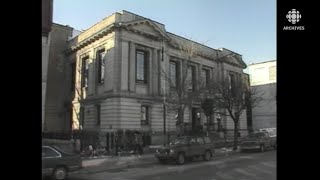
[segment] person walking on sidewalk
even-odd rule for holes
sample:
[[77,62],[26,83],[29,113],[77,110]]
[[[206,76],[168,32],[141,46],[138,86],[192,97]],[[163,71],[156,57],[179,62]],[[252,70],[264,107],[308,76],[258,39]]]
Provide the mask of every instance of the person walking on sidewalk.
[[223,129],[224,139],[226,143],[227,141],[227,129],[225,127],[221,129]]
[[137,153],[138,150],[139,155],[142,155],[143,153],[142,144],[143,144],[141,135],[139,134],[141,133],[135,132],[134,142],[135,146],[134,149],[134,153]]

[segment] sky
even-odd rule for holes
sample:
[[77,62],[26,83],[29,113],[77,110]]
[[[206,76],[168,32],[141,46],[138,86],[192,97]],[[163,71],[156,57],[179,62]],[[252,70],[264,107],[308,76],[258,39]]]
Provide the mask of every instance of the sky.
[[87,29],[111,14],[124,10],[128,11],[164,24],[167,31],[193,40],[204,44],[213,48],[225,48],[236,52],[242,55],[243,60],[248,64],[272,60],[276,60],[276,0],[161,0],[157,1],[153,0],[54,0],[53,15],[53,22],[64,25],[68,25],[78,30],[83,30]]

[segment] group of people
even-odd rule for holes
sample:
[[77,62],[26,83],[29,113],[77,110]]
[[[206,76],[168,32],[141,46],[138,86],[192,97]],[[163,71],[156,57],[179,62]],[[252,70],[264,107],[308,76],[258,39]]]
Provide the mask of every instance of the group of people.
[[[142,136],[139,132],[135,132],[134,135],[134,139],[133,137],[131,144],[134,145],[130,147],[132,147],[132,153],[142,155],[143,153],[143,140]],[[88,145],[82,152],[83,157],[84,156],[91,157],[97,156],[98,146],[97,149],[94,149],[92,145]],[[122,149],[121,148],[122,146],[120,142],[119,143],[117,138],[116,140],[116,145],[115,149],[117,152]]]

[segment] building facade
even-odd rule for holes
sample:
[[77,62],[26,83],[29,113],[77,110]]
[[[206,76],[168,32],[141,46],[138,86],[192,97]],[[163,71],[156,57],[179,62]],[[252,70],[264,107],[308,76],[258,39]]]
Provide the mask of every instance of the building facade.
[[47,80],[47,75],[49,56],[50,38],[50,34],[52,23],[53,3],[53,1],[51,0],[42,0],[42,132],[44,128],[45,116],[45,104],[46,100]]
[[71,27],[54,23],[53,23],[51,27],[50,38],[49,55],[47,67],[47,77],[45,97],[46,101],[45,102],[44,118],[43,131],[46,132],[67,132],[71,130],[71,126],[70,115],[72,110],[70,105],[71,97],[71,68],[69,64],[65,62],[65,57],[64,50],[67,49],[67,42],[73,35],[74,30]]
[[271,60],[273,61],[265,61],[265,62],[249,64],[248,66],[248,70],[250,75],[250,85],[253,86],[262,85],[267,84],[276,83],[276,60]]
[[268,61],[259,63],[251,64],[248,67],[249,72],[250,76],[250,81],[251,87],[256,88],[262,93],[262,99],[257,106],[252,109],[252,125],[253,129],[272,128],[276,127],[277,123],[277,100],[276,102],[277,95],[276,88],[277,90],[276,77],[276,60],[271,60],[273,61]]
[[[163,24],[126,11],[121,11],[113,14],[94,25],[70,41],[66,52],[67,60],[73,67],[73,94],[72,109],[73,129],[85,129],[101,132],[102,143],[104,132],[114,132],[118,130],[134,130],[151,133],[152,139],[152,144],[156,144],[161,138],[164,128],[166,132],[175,134],[176,130],[176,114],[167,110],[164,114],[163,102],[169,100],[164,97],[170,90],[166,77],[161,75],[164,72],[177,81],[183,76],[184,67],[188,67],[188,75],[194,84],[193,89],[199,88],[196,83],[202,79],[219,78],[234,76],[245,76],[242,69],[247,68],[240,55],[227,49],[214,49],[192,41],[166,31]],[[184,111],[184,123],[192,127],[195,121],[205,126],[207,121],[199,103],[195,103]],[[221,117],[223,126],[229,129],[233,129],[233,121],[228,117]],[[197,47],[192,56],[188,56],[181,48],[189,44],[193,47]],[[240,130],[247,131],[246,113],[243,113],[240,123]],[[209,118],[213,124],[217,123],[215,115]],[[164,125],[164,115],[166,120]]]

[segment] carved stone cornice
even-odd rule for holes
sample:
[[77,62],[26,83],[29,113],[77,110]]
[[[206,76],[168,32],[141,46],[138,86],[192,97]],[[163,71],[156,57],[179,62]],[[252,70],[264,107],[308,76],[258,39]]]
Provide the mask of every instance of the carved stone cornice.
[[[65,51],[66,54],[69,54],[82,48],[100,39],[105,36],[114,31],[115,28],[117,28],[117,25],[114,23],[110,25],[97,32],[93,34],[87,38],[80,42],[76,42],[76,44],[72,46]],[[77,41],[77,38],[74,38],[70,43],[74,43],[72,41]]]

